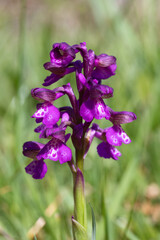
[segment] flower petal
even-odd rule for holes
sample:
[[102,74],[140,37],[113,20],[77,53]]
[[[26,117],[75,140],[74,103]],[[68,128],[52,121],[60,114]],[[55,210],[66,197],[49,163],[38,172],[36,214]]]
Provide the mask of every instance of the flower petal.
[[94,116],[93,113],[93,109],[94,105],[92,100],[91,99],[87,100],[85,103],[84,101],[80,108],[80,114],[85,121],[88,122],[92,121]]
[[23,155],[30,158],[35,158],[36,156],[39,152],[44,146],[44,144],[32,141],[27,141],[29,142],[25,142],[23,145]]
[[58,161],[59,160],[61,164],[67,161],[70,161],[72,157],[72,153],[69,147],[68,147],[60,140],[54,137],[49,141],[39,153],[37,156],[37,159],[41,159],[41,158],[45,159],[49,159],[54,161]]
[[59,140],[53,137],[52,140],[49,141],[38,154],[37,157],[38,160],[42,158],[45,159],[49,159],[55,161],[59,160],[58,159],[58,155],[57,153],[59,148],[62,144],[63,143]]
[[53,45],[53,49],[51,50],[50,55],[51,62],[63,67],[66,67],[75,57],[75,52],[74,48],[71,48],[73,47],[64,42],[60,43],[56,43]]
[[57,99],[56,97],[56,93],[49,89],[41,88],[35,88],[31,90],[31,93],[32,97],[36,99],[37,100],[42,101],[40,100],[45,101],[52,102]]
[[30,174],[35,179],[40,179],[44,178],[44,177],[47,172],[47,167],[46,163],[42,160],[36,161],[38,160],[35,160],[31,162],[25,169],[26,173]]
[[114,160],[118,160],[118,157],[122,156],[121,155],[121,154],[117,149],[106,142],[103,142],[99,144],[97,148],[97,151],[100,157],[109,158],[113,158]]
[[111,109],[109,109],[111,116],[109,120],[114,124],[116,125],[128,123],[133,121],[137,119],[136,115],[132,112],[123,111],[121,112],[116,112]]
[[72,157],[72,153],[71,149],[67,146],[63,144],[62,144],[59,149],[58,154],[58,159],[60,163],[61,164],[66,163],[64,162],[70,161]]
[[106,117],[106,107],[102,99],[98,98],[100,99],[95,99],[94,102],[94,117],[97,119],[101,119],[105,117]]
[[92,77],[98,79],[106,79],[114,75],[115,75],[115,73],[117,66],[118,65],[114,64],[112,65],[111,65],[107,67],[99,67],[95,68],[95,69],[92,73]]
[[39,108],[38,106],[38,110],[30,117],[35,118],[43,118],[48,111],[49,111],[49,107],[53,105],[50,104],[45,104],[41,105]]
[[132,141],[130,139],[124,131],[120,126],[115,125],[112,127],[107,129],[106,134],[106,138],[109,144],[116,146],[120,146],[122,143],[122,142],[126,144],[128,144]]
[[116,64],[116,58],[114,56],[110,56],[106,54],[101,54],[97,56],[96,55],[95,64],[96,68],[97,66],[102,67],[109,67],[111,65]]
[[58,122],[60,117],[60,113],[59,109],[52,105],[52,107],[51,105],[48,109],[48,113],[47,111],[44,117],[42,122],[48,127],[52,127],[54,124]]

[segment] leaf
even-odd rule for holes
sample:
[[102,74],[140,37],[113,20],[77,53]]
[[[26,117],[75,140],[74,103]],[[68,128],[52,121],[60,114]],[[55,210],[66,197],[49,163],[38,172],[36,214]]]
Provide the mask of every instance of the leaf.
[[86,230],[83,226],[72,217],[72,222],[73,230],[74,240],[88,240],[88,238]]

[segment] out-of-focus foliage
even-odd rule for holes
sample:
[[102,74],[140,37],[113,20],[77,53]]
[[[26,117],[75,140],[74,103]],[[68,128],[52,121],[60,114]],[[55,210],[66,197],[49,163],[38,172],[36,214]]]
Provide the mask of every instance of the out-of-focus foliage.
[[[115,76],[108,80],[108,85],[114,88],[114,98],[105,101],[114,110],[119,111],[123,110],[135,112],[138,119],[134,123],[125,125],[125,130],[132,140],[132,144],[121,147],[123,155],[119,161],[100,159],[95,151],[97,143],[93,142],[91,149],[85,161],[86,195],[87,201],[93,207],[96,219],[97,239],[104,240],[128,239],[133,240],[159,239],[160,201],[160,191],[158,187],[160,183],[160,164],[159,157],[160,135],[160,113],[159,109],[160,97],[160,34],[159,30],[160,20],[160,2],[156,0],[133,1],[129,0],[63,0],[59,1],[25,0],[0,0],[0,91],[0,154],[0,239],[34,239],[35,234],[38,240],[44,239],[61,240],[71,239],[71,218],[73,210],[72,187],[71,175],[67,166],[47,160],[49,170],[44,180],[40,181],[33,180],[30,176],[25,173],[24,168],[28,162],[21,154],[23,141],[38,140],[38,136],[32,131],[36,125],[30,117],[35,110],[36,102],[30,95],[30,88],[40,87],[44,79],[49,74],[43,68],[43,63],[49,60],[49,52],[53,43],[65,41],[70,44],[74,44],[86,41],[87,47],[93,49],[97,54],[106,53],[116,56],[118,68]],[[88,216],[89,220],[88,227],[91,235],[91,211],[88,203]],[[68,76],[65,81],[70,81],[74,87],[75,76]],[[101,125],[105,128],[105,120],[101,120]],[[156,187],[157,194],[153,195]],[[59,100],[57,106],[62,105]]]

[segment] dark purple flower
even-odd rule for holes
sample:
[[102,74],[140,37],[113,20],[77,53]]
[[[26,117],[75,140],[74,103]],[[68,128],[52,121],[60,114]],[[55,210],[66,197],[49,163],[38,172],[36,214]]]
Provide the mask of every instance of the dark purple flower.
[[27,166],[25,168],[26,173],[30,174],[35,179],[40,179],[44,178],[44,177],[47,172],[47,167],[46,163],[42,160],[35,160],[33,161]]
[[32,117],[32,118],[41,119],[43,124],[47,126],[47,127],[51,127],[56,123],[59,121],[60,115],[59,109],[54,106],[48,102],[46,102],[42,104],[41,105],[38,109],[34,114]]
[[100,157],[109,158],[113,158],[114,160],[118,160],[118,157],[122,156],[121,155],[121,153],[114,147],[108,143],[107,142],[103,142],[99,144],[97,148],[97,151]]
[[53,67],[51,63],[48,63],[44,64],[45,69],[51,71],[52,73],[51,75],[46,77],[46,79],[45,79],[43,84],[44,86],[48,86],[56,82],[60,79],[64,77],[66,75],[75,71],[75,67],[61,68],[57,68]]
[[75,125],[73,128],[72,140],[74,147],[80,150],[81,148],[82,150],[83,141],[82,143],[83,131],[83,124],[77,124],[79,125]]
[[51,63],[52,63],[58,66],[65,67],[71,62],[72,62],[75,57],[75,53],[76,53],[75,49],[71,46],[64,42],[60,43],[57,43],[53,44],[53,48],[50,53],[50,59]]
[[25,142],[23,145],[23,155],[25,156],[33,159],[36,158],[36,157],[39,152],[44,146],[44,144],[32,141],[27,141],[29,142]]
[[[60,97],[60,96],[56,94],[57,93],[49,89],[41,88],[35,88],[31,90],[31,94],[33,98],[42,102],[46,101],[51,103],[56,100],[56,99]],[[63,95],[61,92],[61,96]]]
[[128,123],[133,121],[137,119],[136,115],[132,112],[124,111],[120,112],[116,112],[111,109],[107,106],[105,107],[109,110],[110,114],[110,119],[109,119],[112,123],[116,125]]
[[71,62],[72,62],[75,57],[76,50],[71,46],[64,42],[62,43],[55,43],[53,46],[53,48],[50,53],[50,62],[45,63],[44,66],[45,69],[51,71],[52,73],[53,74],[44,81],[50,83],[52,78],[52,82],[56,82],[57,81],[65,75],[69,73],[74,71],[75,69],[74,67],[68,68],[67,68]]

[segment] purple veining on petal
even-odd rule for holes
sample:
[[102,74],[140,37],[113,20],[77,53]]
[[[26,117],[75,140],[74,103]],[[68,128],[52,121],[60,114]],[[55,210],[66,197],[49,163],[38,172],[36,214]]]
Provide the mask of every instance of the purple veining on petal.
[[35,88],[31,90],[31,93],[32,97],[36,99],[36,100],[43,101],[53,102],[54,101],[58,98],[64,95],[62,94],[57,96],[57,93],[52,90],[43,88]]
[[30,158],[35,158],[38,153],[44,146],[44,144],[32,141],[27,141],[29,142],[25,142],[23,145],[23,155]]
[[132,112],[123,111],[121,112],[116,112],[109,108],[109,109],[111,116],[109,120],[114,124],[119,125],[119,124],[123,124],[131,122],[137,119],[136,115]]

